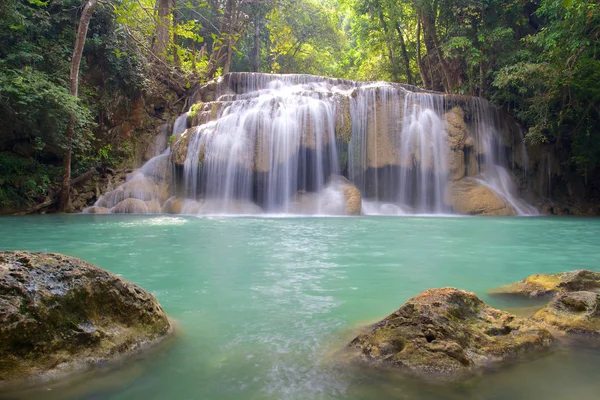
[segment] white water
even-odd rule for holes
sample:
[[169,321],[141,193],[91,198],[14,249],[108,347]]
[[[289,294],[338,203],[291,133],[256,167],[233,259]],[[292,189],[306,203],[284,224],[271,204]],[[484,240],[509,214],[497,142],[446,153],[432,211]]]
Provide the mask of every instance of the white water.
[[[345,184],[336,184],[338,175],[346,175],[362,194],[362,213],[395,215],[414,214],[447,214],[453,212],[446,199],[446,189],[450,180],[450,148],[445,116],[457,104],[465,109],[468,131],[476,161],[465,173],[493,190],[520,214],[533,214],[537,211],[520,198],[509,163],[511,151],[525,152],[521,139],[510,136],[497,110],[486,101],[476,98],[460,100],[402,85],[383,83],[362,83],[300,75],[229,74],[219,82],[213,103],[205,101],[202,121],[207,122],[187,130],[188,113],[183,114],[175,121],[172,134],[177,136],[173,154],[165,153],[149,161],[126,185],[141,180],[155,196],[133,193],[131,197],[159,203],[164,213],[167,199],[177,197],[183,205],[179,213],[238,214],[272,213],[295,214],[346,214]],[[125,196],[109,194],[96,205],[113,209],[118,204],[105,199],[122,200]],[[178,145],[184,152],[184,163],[176,164]],[[116,189],[127,193],[127,187]]]
[[182,135],[180,134],[184,133],[187,128],[187,126],[188,112],[181,114],[175,121],[173,125],[172,135],[177,136]]

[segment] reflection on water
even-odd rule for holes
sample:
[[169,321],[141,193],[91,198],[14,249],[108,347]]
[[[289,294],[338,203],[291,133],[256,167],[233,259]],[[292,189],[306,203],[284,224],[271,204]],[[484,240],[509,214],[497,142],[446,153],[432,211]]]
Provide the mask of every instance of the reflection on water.
[[293,400],[316,399],[597,399],[600,387],[596,372],[600,366],[600,346],[559,346],[543,356],[519,362],[460,384],[434,384],[404,377],[396,371],[375,371],[347,364],[341,351],[361,326],[386,316],[409,298],[430,287],[454,286],[473,291],[489,304],[527,316],[538,304],[525,300],[488,297],[486,290],[537,273],[582,268],[598,269],[600,258],[597,242],[600,220],[586,219],[504,218],[221,218],[117,216],[42,216],[0,219],[0,248],[55,251],[83,258],[135,282],[153,292],[180,327],[178,336],[167,346],[113,368],[107,367],[68,381],[27,391],[0,394],[1,399],[216,399],[285,399]]

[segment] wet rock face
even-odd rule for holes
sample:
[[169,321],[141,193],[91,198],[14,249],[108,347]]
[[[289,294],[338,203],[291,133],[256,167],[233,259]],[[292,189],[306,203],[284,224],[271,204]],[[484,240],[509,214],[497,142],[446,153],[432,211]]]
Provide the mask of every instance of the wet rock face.
[[447,202],[452,208],[454,212],[458,214],[488,216],[512,216],[516,215],[515,209],[509,204],[507,200],[501,197],[488,187],[471,178],[465,178],[455,182],[450,182],[447,189],[446,198]]
[[357,187],[344,177],[340,176],[338,179],[341,185],[344,197],[344,207],[346,215],[360,215],[362,210],[362,197],[360,191],[356,188]]
[[472,293],[452,288],[430,289],[411,299],[398,310],[383,320],[372,326],[369,332],[359,335],[349,345],[359,350],[358,360],[366,362],[400,368],[411,374],[427,377],[446,378],[458,378],[470,375],[480,369],[494,365],[522,354],[542,350],[550,346],[554,340],[551,334],[538,323],[487,306]]
[[540,297],[565,292],[588,291],[593,291],[600,292],[600,272],[596,272],[587,270],[575,270],[577,271],[564,272],[553,274],[538,274],[532,275],[518,282],[516,282],[491,290],[489,294],[504,295],[513,295],[533,297]]
[[559,294],[556,298],[545,307],[536,313],[532,318],[537,321],[546,324],[569,334],[577,334],[600,337],[600,294],[596,292],[582,291],[577,292],[567,292]]
[[79,259],[52,253],[33,253],[22,251],[0,252],[0,386],[29,379],[40,380],[61,375],[138,351],[166,337],[172,329],[166,315],[155,298],[143,289],[117,276]]

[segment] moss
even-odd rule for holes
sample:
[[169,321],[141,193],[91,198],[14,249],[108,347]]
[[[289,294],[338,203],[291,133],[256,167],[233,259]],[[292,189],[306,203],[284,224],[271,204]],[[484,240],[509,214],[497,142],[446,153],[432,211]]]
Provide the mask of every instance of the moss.
[[596,336],[600,336],[600,313],[598,310],[600,302],[600,297],[599,293],[582,291],[583,292],[571,292],[563,293],[558,296],[548,305],[534,314],[533,319],[551,326],[567,333],[580,334],[584,334]]
[[[170,324],[164,312],[154,297],[140,288],[118,277],[80,260],[54,254],[19,252],[0,252],[0,286],[5,301],[14,306],[6,308],[5,319],[16,323],[0,324],[0,383],[31,377],[41,377],[50,372],[53,377],[76,370],[99,361],[107,361],[116,356],[128,354],[160,339],[170,332]],[[36,290],[17,290],[32,287]]]
[[202,111],[204,107],[204,102],[197,102],[191,106],[189,111],[188,114],[187,121],[188,119],[188,126],[195,126],[199,124],[199,116]]
[[519,295],[533,297],[537,297],[549,295],[554,295],[558,293],[585,290],[591,290],[600,289],[600,273],[586,270],[578,270],[576,271],[564,272],[552,274],[538,274],[532,275],[518,282],[511,283],[489,291],[490,294],[505,295]]
[[477,369],[491,366],[518,354],[547,348],[553,341],[552,335],[539,324],[489,307],[473,294],[451,288],[431,289],[411,299],[397,311],[373,326],[371,331],[357,337],[350,345],[362,350],[358,360],[385,364],[401,368],[414,375],[423,375],[447,378],[458,378],[472,374]]

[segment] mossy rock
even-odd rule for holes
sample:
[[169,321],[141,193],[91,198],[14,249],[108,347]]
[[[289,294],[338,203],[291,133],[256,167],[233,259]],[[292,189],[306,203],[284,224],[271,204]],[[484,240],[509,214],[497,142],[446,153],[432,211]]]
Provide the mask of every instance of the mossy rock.
[[593,291],[600,292],[600,272],[596,272],[587,270],[575,270],[577,271],[564,272],[552,274],[538,274],[532,275],[518,282],[511,283],[489,291],[490,294],[499,295],[511,295],[533,297],[553,296],[559,293],[581,291]]
[[171,326],[165,313],[155,298],[143,289],[117,276],[79,259],[52,253],[34,253],[23,251],[0,251],[0,387],[30,381],[42,381],[58,377],[137,352],[165,338],[171,331]]
[[551,302],[545,307],[534,314],[532,319],[550,326],[566,333],[598,337],[600,337],[600,294],[596,292],[582,291],[561,293]]
[[396,367],[417,376],[447,379],[454,379],[467,377],[479,371],[526,353],[530,353],[546,349],[553,343],[554,339],[550,332],[539,323],[492,308],[486,305],[472,293],[452,288],[430,289],[411,299],[398,310],[383,320],[373,325],[368,332],[360,335],[351,342],[350,346],[359,350],[357,360],[374,365]]

